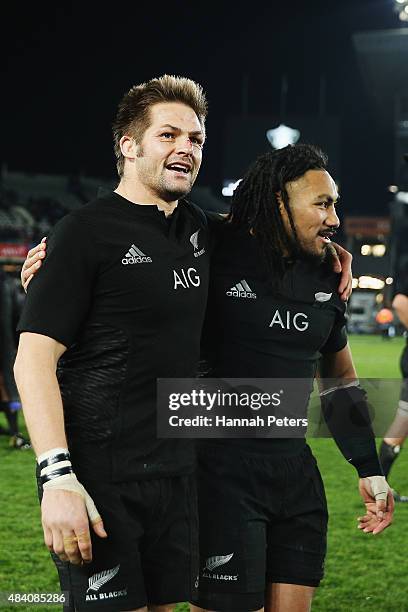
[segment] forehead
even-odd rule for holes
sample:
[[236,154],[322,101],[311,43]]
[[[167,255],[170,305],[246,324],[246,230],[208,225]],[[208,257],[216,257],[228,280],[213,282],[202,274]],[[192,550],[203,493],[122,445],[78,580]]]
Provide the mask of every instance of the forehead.
[[165,102],[154,104],[150,109],[150,129],[158,129],[160,126],[169,125],[188,131],[202,130],[198,117],[192,108],[187,105],[180,102]]
[[296,180],[289,183],[288,182],[287,189],[289,197],[315,198],[321,196],[328,196],[335,200],[338,198],[338,193],[336,184],[330,174],[324,170],[308,170],[303,176]]

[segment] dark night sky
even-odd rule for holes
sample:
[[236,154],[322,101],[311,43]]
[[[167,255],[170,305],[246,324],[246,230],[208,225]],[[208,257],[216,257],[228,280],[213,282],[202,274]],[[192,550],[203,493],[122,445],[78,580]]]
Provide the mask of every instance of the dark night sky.
[[208,140],[199,182],[220,190],[224,146],[224,123],[227,115],[240,113],[242,74],[249,74],[250,86],[249,113],[278,114],[281,76],[287,74],[289,81],[287,108],[289,114],[315,114],[318,108],[319,78],[323,73],[327,81],[327,111],[342,119],[342,186],[345,213],[386,214],[387,186],[393,179],[393,126],[379,123],[364,87],[351,38],[356,31],[400,27],[393,10],[394,0],[348,0],[264,2],[255,1],[216,2],[215,6],[174,0],[170,2],[96,3],[60,3],[46,10],[41,3],[25,3],[3,10],[3,94],[2,160],[13,170],[68,173],[80,170],[90,175],[110,178],[115,175],[110,128],[116,105],[123,93],[133,84],[167,72],[191,77],[203,84],[209,99]]

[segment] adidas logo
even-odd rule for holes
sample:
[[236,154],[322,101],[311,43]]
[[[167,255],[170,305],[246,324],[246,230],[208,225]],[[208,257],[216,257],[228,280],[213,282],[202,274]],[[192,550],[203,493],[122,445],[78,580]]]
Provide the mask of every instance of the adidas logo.
[[247,282],[244,280],[242,280],[239,282],[229,290],[226,293],[227,296],[243,298],[247,298],[256,299],[257,297],[256,293],[253,293]]
[[139,249],[133,244],[130,248],[128,252],[122,260],[123,265],[143,263],[152,263],[151,257],[147,256]]

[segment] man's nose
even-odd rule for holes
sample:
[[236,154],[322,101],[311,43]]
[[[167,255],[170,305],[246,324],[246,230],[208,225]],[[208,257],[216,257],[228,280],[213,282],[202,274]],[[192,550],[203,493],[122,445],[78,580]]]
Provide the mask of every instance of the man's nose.
[[340,221],[336,211],[334,207],[330,207],[328,210],[328,215],[326,221],[326,225],[333,227],[339,227],[340,223]]
[[177,141],[177,151],[180,153],[188,154],[192,154],[193,152],[193,144],[189,137],[182,136],[184,137],[180,137]]

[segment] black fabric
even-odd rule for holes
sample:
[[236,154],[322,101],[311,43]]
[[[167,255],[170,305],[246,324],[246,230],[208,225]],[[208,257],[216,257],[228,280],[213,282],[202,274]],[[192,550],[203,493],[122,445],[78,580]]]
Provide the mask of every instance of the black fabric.
[[347,387],[340,387],[321,397],[322,412],[329,429],[338,447],[344,456],[356,469],[361,478],[369,476],[382,475],[382,471],[376,448],[374,435],[371,424],[371,419],[365,391],[360,386],[351,386]]
[[157,207],[133,204],[113,192],[69,214],[57,224],[47,241],[47,256],[40,271],[30,283],[26,302],[18,330],[46,335],[68,347],[59,363],[58,375],[64,407],[65,425],[75,473],[83,464],[108,479],[121,480],[192,472],[194,461],[192,443],[180,440],[158,440],[156,436],[156,378],[193,377],[199,357],[200,332],[206,303],[208,279],[208,255],[206,217],[191,204],[181,201],[169,220]]
[[[98,538],[91,529],[93,560],[90,564],[79,566],[60,561],[56,555],[51,554],[59,574],[61,590],[70,592],[70,604],[63,609],[79,612],[114,612],[137,609],[148,604],[159,605],[186,601],[195,596],[198,572],[198,540],[197,499],[195,479],[193,475],[125,483],[114,483],[87,481],[78,473],[79,479],[93,499],[103,519],[108,538]],[[89,590],[91,577],[117,568],[115,575],[97,590]],[[38,499],[42,500],[42,489],[37,468]]]
[[206,609],[232,612],[238,610],[255,610],[263,607],[266,583],[279,582],[312,586],[317,586],[322,577],[326,549],[327,507],[323,485],[315,460],[307,446],[297,455],[285,458],[230,449],[229,453],[223,453],[218,445],[208,446],[198,452],[198,484],[200,535],[200,576],[198,597],[193,602]]
[[[210,225],[215,242],[212,253],[208,305],[202,340],[202,361],[201,370],[208,376],[224,378],[297,378],[310,379],[310,385],[305,393],[303,404],[305,415],[318,360],[322,354],[340,351],[347,343],[346,330],[345,305],[340,299],[337,292],[339,277],[331,271],[331,263],[318,265],[305,261],[288,262],[286,273],[281,283],[272,282],[269,274],[265,272],[256,239],[251,235],[231,230],[226,223],[210,219]],[[226,440],[221,443],[259,452],[262,446],[266,452],[276,453],[289,452],[296,454],[305,445],[304,439],[289,440]],[[300,414],[300,406],[296,412]]]

